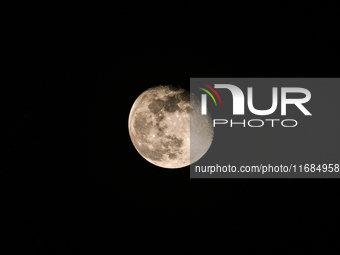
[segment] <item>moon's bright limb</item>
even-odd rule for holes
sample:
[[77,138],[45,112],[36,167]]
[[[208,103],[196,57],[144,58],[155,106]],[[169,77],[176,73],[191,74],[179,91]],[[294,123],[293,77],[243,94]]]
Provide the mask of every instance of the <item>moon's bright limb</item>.
[[210,115],[201,115],[200,109],[201,109],[199,100],[192,94],[185,90],[174,86],[156,86],[145,91],[137,98],[132,107],[130,112],[128,124],[129,132],[131,139],[135,147],[142,157],[153,164],[166,168],[179,168],[187,166],[195,162],[204,155],[211,145],[214,134]]

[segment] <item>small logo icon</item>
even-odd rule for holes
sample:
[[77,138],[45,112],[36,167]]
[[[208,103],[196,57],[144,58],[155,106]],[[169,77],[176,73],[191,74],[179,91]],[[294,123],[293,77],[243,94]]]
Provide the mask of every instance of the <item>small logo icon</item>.
[[[207,109],[207,98],[206,94],[202,94],[201,97],[201,113],[202,115],[206,115]],[[214,88],[213,88],[209,85],[204,83],[198,82],[196,82],[203,85],[210,89],[217,97],[218,98],[221,105],[222,107],[222,103],[219,95]],[[199,87],[198,88],[204,91],[208,94],[210,95],[210,96],[213,100],[215,104],[216,107],[217,105],[216,101],[213,95],[206,89]]]

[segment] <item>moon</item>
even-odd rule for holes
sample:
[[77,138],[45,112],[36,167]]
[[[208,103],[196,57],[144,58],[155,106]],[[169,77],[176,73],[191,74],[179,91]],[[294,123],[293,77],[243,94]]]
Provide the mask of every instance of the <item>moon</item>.
[[214,134],[210,113],[207,110],[207,115],[201,115],[201,104],[197,97],[193,94],[182,88],[170,85],[160,85],[148,89],[141,94],[135,101],[130,111],[128,123],[128,127],[131,140],[134,146],[141,156],[152,164],[165,168],[181,168],[189,165],[200,159],[208,150],[211,145]]

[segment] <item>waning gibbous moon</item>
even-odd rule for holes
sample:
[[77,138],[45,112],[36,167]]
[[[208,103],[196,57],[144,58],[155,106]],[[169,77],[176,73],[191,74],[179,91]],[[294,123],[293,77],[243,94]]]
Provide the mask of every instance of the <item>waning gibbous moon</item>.
[[130,137],[134,146],[141,156],[151,163],[164,168],[181,168],[189,165],[200,159],[208,150],[211,145],[214,133],[211,116],[207,110],[207,115],[201,115],[201,104],[198,98],[193,94],[182,88],[170,85],[160,85],[146,90],[136,99],[132,107],[129,115],[128,126]]

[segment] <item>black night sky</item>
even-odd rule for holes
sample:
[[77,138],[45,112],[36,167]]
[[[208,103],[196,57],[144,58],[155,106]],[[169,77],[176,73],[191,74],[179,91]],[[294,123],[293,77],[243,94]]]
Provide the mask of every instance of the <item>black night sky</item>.
[[[203,2],[185,6],[169,2],[155,3],[70,4],[48,3],[37,5],[28,3],[6,6],[6,21],[2,34],[5,67],[1,72],[6,81],[1,85],[11,91],[2,93],[3,115],[1,129],[1,149],[0,190],[2,218],[1,230],[5,233],[0,249],[3,254],[27,254],[32,251],[47,254],[74,254],[80,253],[101,254],[148,253],[169,254],[200,252],[204,254],[254,250],[275,250],[298,244],[316,244],[315,251],[329,245],[333,222],[338,221],[339,181],[322,179],[294,179],[274,180],[232,179],[198,180],[189,178],[189,167],[176,170],[168,170],[154,166],[141,157],[133,146],[128,133],[128,116],[134,100],[150,86],[174,84],[189,89],[189,77],[339,77],[339,57],[332,25],[337,15],[330,10],[307,11],[304,6],[296,6],[288,12],[281,11],[282,7],[269,4],[255,12],[255,6],[212,6]],[[328,18],[320,18],[320,12]]]

